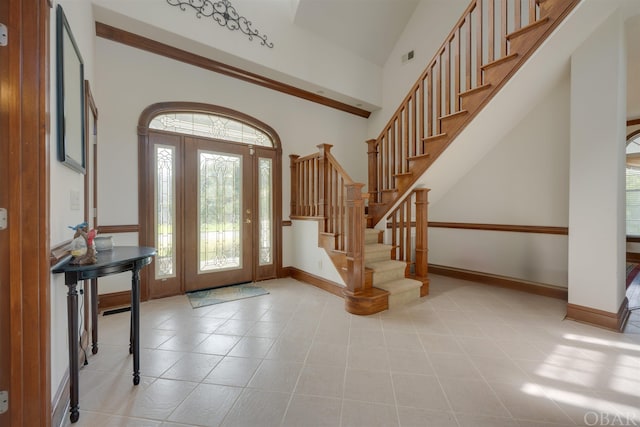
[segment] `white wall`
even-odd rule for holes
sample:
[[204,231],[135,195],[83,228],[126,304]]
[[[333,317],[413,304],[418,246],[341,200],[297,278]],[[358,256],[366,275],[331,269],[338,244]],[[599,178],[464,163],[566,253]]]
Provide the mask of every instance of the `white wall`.
[[352,104],[362,102],[373,108],[381,104],[381,67],[355,55],[340,46],[330,43],[316,35],[292,24],[291,0],[236,0],[232,2],[238,12],[253,22],[253,28],[268,36],[268,40],[274,43],[273,49],[260,45],[258,38],[251,41],[238,31],[232,31],[220,26],[210,17],[197,18],[194,10],[188,7],[184,11],[163,1],[93,0],[97,6],[96,13],[98,20],[214,59],[230,65],[238,66],[289,83],[304,82],[308,90],[321,89],[328,94],[335,92],[346,101],[349,97],[353,100]]
[[[610,313],[617,313],[625,294],[625,189],[626,95],[626,54],[622,13],[616,12],[600,25],[573,55],[571,62],[571,132],[569,246],[569,303],[601,310]],[[595,265],[599,268],[584,268]]]
[[[307,155],[317,151],[316,145],[323,143],[334,144],[332,152],[355,181],[366,182],[366,120],[362,118],[188,65],[99,38],[96,41],[96,70],[97,84],[95,88],[99,111],[98,182],[98,215],[101,225],[138,224],[137,159],[137,123],[141,112],[150,104],[166,101],[188,101],[209,103],[240,111],[256,118],[273,127],[280,137],[283,150],[283,218],[288,219],[290,208],[290,187],[289,154]],[[100,294],[128,289],[129,281],[121,281],[101,284]],[[292,227],[283,227],[283,243],[285,247],[291,244]],[[282,266],[297,266],[285,250]]]
[[[447,193],[429,207],[430,221],[551,226],[566,227],[568,223],[569,171],[569,75],[562,79],[485,157]],[[567,236],[489,231],[429,228],[429,263],[478,271],[558,286],[567,287]]]
[[301,270],[341,285],[345,285],[344,281],[333,265],[333,263],[324,249],[318,247],[318,221],[292,220],[291,243],[287,248],[287,252],[290,252],[291,265]]
[[[56,65],[56,11],[55,6],[51,13],[50,36],[51,47],[50,68],[51,73],[50,108],[50,221],[51,246],[55,246],[72,238],[74,232],[67,227],[84,221],[84,176],[66,167],[57,160],[57,150]],[[51,391],[53,399],[68,367],[67,320],[66,300],[67,288],[64,283],[64,275],[51,275]],[[84,78],[93,82],[94,60],[94,35],[92,10],[89,0],[61,0],[53,6],[61,3],[84,62]],[[70,199],[72,190],[80,194],[80,209],[72,209]]]

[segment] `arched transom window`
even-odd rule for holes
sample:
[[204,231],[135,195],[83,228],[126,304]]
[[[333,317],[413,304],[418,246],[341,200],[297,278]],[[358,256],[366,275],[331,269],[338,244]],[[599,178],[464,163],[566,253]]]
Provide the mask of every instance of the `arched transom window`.
[[161,114],[153,118],[149,125],[149,129],[154,129],[211,138],[227,141],[266,147],[274,147],[274,143],[270,137],[262,131],[248,124],[223,116],[212,114],[189,112],[182,112],[178,113],[167,113]]

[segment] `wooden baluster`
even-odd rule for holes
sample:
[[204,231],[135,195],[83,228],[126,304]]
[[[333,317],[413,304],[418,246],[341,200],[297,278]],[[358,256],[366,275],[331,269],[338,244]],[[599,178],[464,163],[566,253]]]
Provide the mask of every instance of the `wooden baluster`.
[[427,105],[427,116],[426,114],[427,122],[427,136],[433,136],[435,131],[434,132],[433,107],[433,101],[434,97],[433,86],[433,69],[432,67],[428,74],[427,87],[427,93],[425,102]]
[[515,0],[514,11],[514,32],[522,27],[522,10],[521,6],[522,6],[521,0]]
[[391,152],[391,148],[393,144],[392,140],[393,136],[393,127],[390,127],[388,131],[388,135],[385,141],[386,143],[386,151],[385,149],[386,154],[383,159],[384,163],[385,179],[383,189],[387,189],[391,188],[391,176],[390,172],[391,168],[390,164]]
[[[343,205],[341,201],[343,197],[343,187],[341,179],[338,173],[336,171],[335,176],[336,187],[334,207],[335,211],[334,216],[334,233],[340,234],[343,217],[342,213],[342,209]],[[338,240],[337,244],[339,249],[344,249],[340,245]]]
[[445,73],[444,86],[445,93],[444,102],[445,102],[444,115],[447,115],[451,113],[451,73],[451,44],[453,39],[449,39],[445,44],[444,57],[444,75]]
[[441,58],[442,52],[436,57],[435,71],[436,69],[435,82],[436,87],[435,90],[435,109],[436,107],[435,116],[435,124],[436,124],[434,132],[438,135],[441,131],[441,127],[440,120],[442,108],[442,97],[441,64]]
[[495,0],[489,0],[488,7],[488,63],[494,62],[495,56],[494,58],[495,39]]
[[[345,241],[348,230],[348,221],[351,219],[347,215],[346,209],[347,205],[346,199],[347,195],[346,193],[347,189],[345,185],[344,178],[340,175],[339,182],[339,189],[340,195],[338,203],[339,209],[339,250],[346,250],[346,243]],[[364,211],[362,214],[364,218]],[[352,239],[348,239],[349,241]]]
[[307,186],[306,188],[307,180],[307,162],[308,161],[304,160],[300,162],[300,198],[301,210],[300,215],[307,216]]
[[366,141],[367,145],[368,165],[368,179],[369,203],[370,207],[373,203],[377,203],[379,201],[378,196],[378,171],[377,167],[378,161],[378,147],[376,139],[371,139]]
[[378,162],[379,162],[378,169],[380,171],[379,178],[379,186],[378,186],[380,193],[380,202],[382,197],[382,192],[386,187],[386,167],[385,169],[387,158],[387,143],[388,137],[386,129],[380,141],[379,147],[379,151]]
[[377,163],[378,177],[378,201],[381,201],[381,192],[384,188],[383,179],[384,175],[383,164],[385,138],[383,134],[378,144],[379,155],[377,159],[378,165]]
[[405,201],[405,205],[407,222],[405,229],[405,261],[407,262],[407,266],[410,266],[411,262],[411,253],[412,255],[411,240],[412,219],[411,212],[412,210],[410,201],[413,200],[414,195],[413,191],[410,197]]
[[466,42],[465,61],[465,75],[466,79],[465,84],[465,91],[471,90],[472,86],[472,54],[472,24],[471,13],[469,13],[465,19],[465,26],[466,30],[465,37]]
[[410,155],[410,147],[409,132],[410,126],[409,113],[410,105],[407,105],[404,111],[404,116],[402,120],[402,144],[400,148],[400,159],[401,161],[399,165],[400,170],[398,170],[402,173],[407,172],[407,168],[408,164],[407,159]]
[[405,201],[403,204],[399,206],[399,226],[398,230],[399,236],[398,248],[396,249],[398,252],[398,260],[403,261],[405,260],[405,251],[404,253],[405,245],[405,232],[406,224],[405,211],[404,207]]
[[[397,244],[397,216],[395,212],[391,215],[391,247],[392,245],[391,259],[394,260],[396,259],[396,253],[395,248]],[[387,220],[388,222],[389,218],[388,216]]]
[[333,233],[335,229],[335,203],[334,199],[335,195],[336,179],[336,170],[331,163],[328,163],[324,173],[327,177],[324,190],[325,200],[325,220],[327,233]]
[[[413,92],[411,99],[411,114],[408,120],[411,124],[411,128],[409,132],[410,138],[410,143],[411,151],[408,151],[408,156],[414,156],[418,154],[417,139],[417,129],[416,124],[418,107],[417,104],[417,97],[416,92]],[[407,164],[408,167],[408,161]]]
[[529,0],[529,24],[534,23],[537,19],[537,15],[536,11],[537,5],[537,0]]
[[346,204],[349,212],[347,216],[349,223],[347,228],[349,234],[347,252],[347,262],[350,273],[350,279],[347,283],[348,290],[355,293],[364,289],[364,273],[365,269],[364,264],[364,235],[365,231],[364,216],[364,201],[362,195],[362,189],[365,184],[357,183],[346,186]]
[[311,165],[312,159],[308,159],[305,163],[306,168],[305,179],[305,188],[307,212],[306,215],[311,217],[312,213],[312,201],[310,191],[311,183],[310,185],[311,179]]
[[[423,141],[425,137],[425,107],[429,101],[425,97],[425,93],[424,80],[421,80],[419,84],[418,94],[420,110],[418,128],[419,136],[419,151],[415,154],[425,154],[424,145]],[[431,74],[427,73],[425,78],[429,79]]]
[[316,191],[317,182],[318,178],[319,178],[317,174],[320,161],[320,157],[314,157],[310,162],[310,167],[311,171],[310,176],[310,196],[312,203],[312,211],[311,216],[317,217],[320,210],[320,203],[319,196]]
[[416,199],[415,203],[416,209],[416,254],[415,275],[422,278],[428,276],[428,195],[429,189],[420,188],[415,190],[416,194]]
[[299,186],[298,188],[299,178],[298,165],[297,161],[300,156],[298,155],[292,154],[289,155],[290,161],[291,178],[290,211],[290,216],[295,216],[299,215],[298,208]]
[[508,41],[506,37],[508,33],[508,11],[507,0],[502,0],[501,5],[501,36],[500,40],[501,50],[501,57],[507,56]]
[[389,184],[387,188],[390,189],[395,187],[394,177],[397,165],[396,162],[396,151],[397,145],[396,138],[397,136],[398,122],[397,118],[393,121],[391,137],[389,142],[390,144],[390,148],[389,179]]
[[453,111],[456,112],[460,110],[460,99],[459,95],[461,91],[461,69],[460,71],[461,63],[461,33],[461,27],[458,27],[455,38],[454,69],[454,100]]
[[482,0],[476,0],[477,21],[476,28],[476,86],[481,86],[483,83],[482,64],[483,66],[483,7]]
[[324,217],[323,226],[324,231],[328,229],[327,218],[329,210],[328,207],[329,200],[327,197],[327,189],[331,185],[329,181],[329,170],[330,166],[327,156],[330,152],[332,145],[328,144],[321,144],[316,147],[319,149],[318,176],[318,209],[317,216]]

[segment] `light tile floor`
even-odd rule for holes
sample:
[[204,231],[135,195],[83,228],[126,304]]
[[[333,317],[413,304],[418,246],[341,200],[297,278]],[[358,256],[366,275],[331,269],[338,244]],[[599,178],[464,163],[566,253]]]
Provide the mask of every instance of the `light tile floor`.
[[80,419],[76,426],[301,426],[344,426],[525,427],[589,425],[640,425],[640,315],[635,312],[624,335],[563,319],[566,303],[559,300],[433,275],[430,296],[402,308],[366,317],[347,314],[340,298],[289,278],[259,283],[271,294],[193,310],[184,295],[142,303],[141,313],[142,345],[140,386],[131,385],[132,361],[128,352],[129,312],[100,317],[100,350],[80,372]]

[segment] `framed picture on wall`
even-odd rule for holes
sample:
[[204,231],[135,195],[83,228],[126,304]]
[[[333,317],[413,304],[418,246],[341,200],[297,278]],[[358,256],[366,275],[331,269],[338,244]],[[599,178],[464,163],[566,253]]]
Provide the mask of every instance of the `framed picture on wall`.
[[56,83],[57,105],[57,136],[58,160],[77,172],[85,173],[86,165],[85,138],[85,106],[84,83],[84,67],[83,60],[62,7],[58,4],[56,14]]

